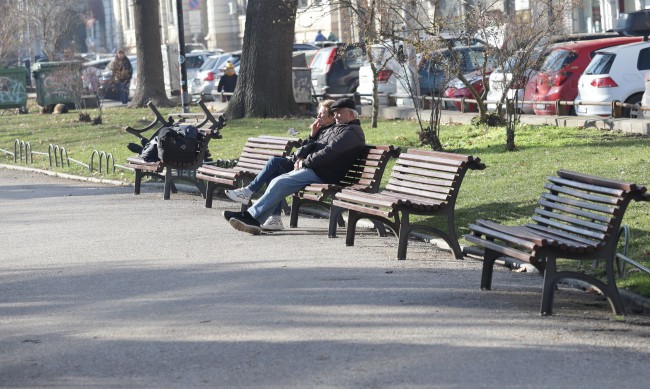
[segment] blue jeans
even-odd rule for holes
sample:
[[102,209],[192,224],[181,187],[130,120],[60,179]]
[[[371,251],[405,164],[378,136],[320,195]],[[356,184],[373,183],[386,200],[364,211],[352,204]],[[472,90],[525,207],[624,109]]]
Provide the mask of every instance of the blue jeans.
[[287,173],[279,176],[273,179],[267,188],[263,196],[259,198],[257,202],[247,210],[257,220],[261,223],[264,223],[280,205],[282,200],[288,196],[311,184],[324,182],[312,169],[304,168],[303,169]]
[[123,104],[127,104],[128,102],[129,88],[129,84],[128,82],[124,82],[118,81],[118,89],[120,100]]
[[[261,189],[264,185],[268,185],[275,178],[283,174],[293,171],[294,167],[294,163],[292,160],[282,157],[274,157],[267,161],[265,166],[255,178],[249,183],[248,188],[255,193]],[[281,215],[281,202],[272,213],[274,215]]]

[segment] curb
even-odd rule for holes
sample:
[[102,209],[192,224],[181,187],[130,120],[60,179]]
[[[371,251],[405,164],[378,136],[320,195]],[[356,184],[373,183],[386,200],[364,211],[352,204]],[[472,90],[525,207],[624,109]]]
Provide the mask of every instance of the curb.
[[18,166],[14,165],[0,164],[0,168],[3,168],[9,170],[24,171],[38,173],[49,176],[88,182],[107,184],[117,186],[133,186],[133,184],[121,181],[104,179],[92,177],[77,176],[69,174],[64,173],[54,172],[47,170]]

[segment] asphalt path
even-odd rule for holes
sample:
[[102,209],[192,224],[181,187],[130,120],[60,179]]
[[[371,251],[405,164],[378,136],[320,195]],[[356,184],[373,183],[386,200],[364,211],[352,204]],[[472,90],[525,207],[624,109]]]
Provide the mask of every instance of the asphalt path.
[[328,239],[326,220],[300,216],[299,228],[253,236],[236,231],[221,218],[221,210],[238,208],[234,203],[217,198],[212,209],[205,209],[200,195],[179,192],[164,202],[161,186],[144,186],[142,195],[134,196],[131,187],[61,179],[32,172],[0,169],[0,387],[313,388],[609,388],[646,388],[650,379],[650,320],[642,315],[616,319],[601,296],[562,286],[557,292],[554,317],[540,317],[541,277],[496,268],[492,292],[479,291],[481,262],[472,259],[456,260],[449,253],[422,242],[410,242],[407,261],[396,261],[396,238],[380,238],[368,231],[359,236],[354,247],[345,247],[344,238]]

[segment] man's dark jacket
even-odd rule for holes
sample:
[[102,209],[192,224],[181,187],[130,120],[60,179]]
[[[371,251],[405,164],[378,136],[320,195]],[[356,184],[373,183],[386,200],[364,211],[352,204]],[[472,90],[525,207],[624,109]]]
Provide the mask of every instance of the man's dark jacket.
[[[303,163],[303,167],[310,168],[326,183],[336,184],[343,179],[346,173],[365,149],[365,136],[361,128],[359,120],[354,120],[346,124],[335,125],[322,134],[319,134],[317,141],[305,146],[310,148],[309,153],[304,159]],[[300,156],[302,154],[299,149],[295,154]]]

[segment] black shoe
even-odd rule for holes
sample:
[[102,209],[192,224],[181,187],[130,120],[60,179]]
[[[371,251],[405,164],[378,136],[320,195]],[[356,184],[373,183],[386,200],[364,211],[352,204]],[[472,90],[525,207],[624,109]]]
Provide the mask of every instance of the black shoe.
[[134,143],[128,143],[127,148],[131,151],[137,154],[141,154],[143,150],[143,147]]
[[242,216],[242,212],[240,211],[223,211],[222,214],[227,221],[231,221],[229,220],[234,216]]
[[230,219],[230,223],[232,227],[240,231],[245,232],[254,235],[259,235],[262,231],[259,222],[254,218],[246,211],[245,211],[237,215],[233,215]]
[[204,156],[203,162],[213,162],[213,160],[210,152],[208,148]]

